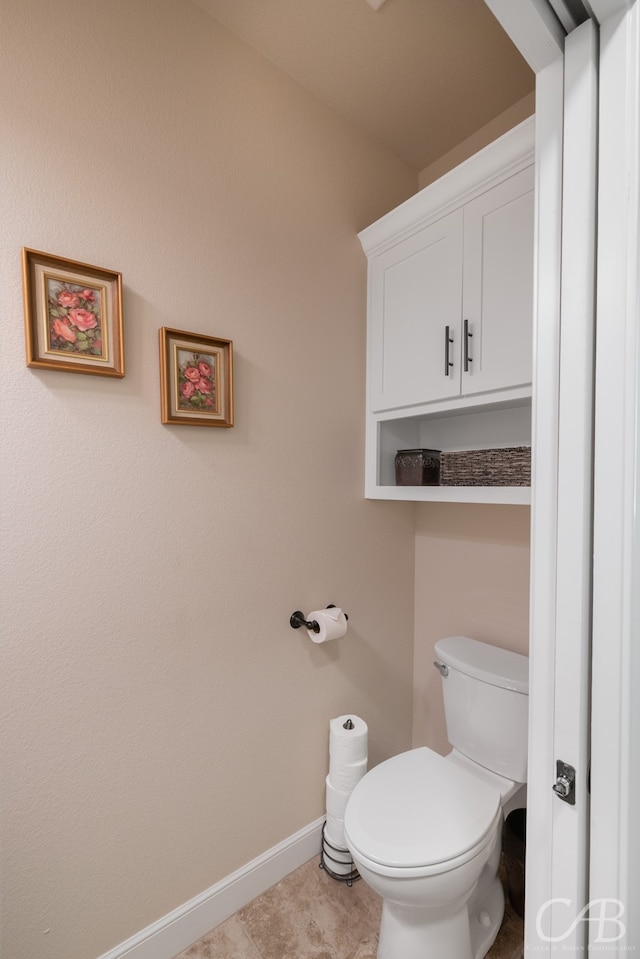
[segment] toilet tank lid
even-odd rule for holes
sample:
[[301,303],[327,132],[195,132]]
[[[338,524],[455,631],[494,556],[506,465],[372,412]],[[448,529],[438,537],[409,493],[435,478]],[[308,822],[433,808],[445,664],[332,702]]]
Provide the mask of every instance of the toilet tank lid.
[[435,654],[442,663],[467,675],[492,685],[528,694],[528,657],[517,653],[463,636],[454,636],[441,639],[435,645]]

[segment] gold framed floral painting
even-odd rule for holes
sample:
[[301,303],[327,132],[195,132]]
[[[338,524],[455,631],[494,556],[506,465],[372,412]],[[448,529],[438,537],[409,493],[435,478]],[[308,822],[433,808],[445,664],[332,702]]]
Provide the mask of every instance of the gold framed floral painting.
[[218,427],[228,428],[233,426],[233,344],[231,340],[219,338],[164,327],[159,330],[161,389],[161,420],[163,424]]
[[33,368],[118,377],[125,376],[122,307],[122,278],[120,273],[23,247],[22,254],[22,268],[27,364]]

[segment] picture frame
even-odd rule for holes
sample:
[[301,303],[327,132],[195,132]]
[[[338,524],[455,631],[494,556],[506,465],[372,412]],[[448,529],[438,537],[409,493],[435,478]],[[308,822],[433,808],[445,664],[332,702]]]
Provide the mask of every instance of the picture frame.
[[125,373],[122,302],[122,273],[24,247],[22,251],[22,274],[27,365],[34,368],[123,378]]
[[160,363],[161,419],[162,424],[229,428],[234,425],[233,399],[233,345],[232,340],[163,327],[159,331]]

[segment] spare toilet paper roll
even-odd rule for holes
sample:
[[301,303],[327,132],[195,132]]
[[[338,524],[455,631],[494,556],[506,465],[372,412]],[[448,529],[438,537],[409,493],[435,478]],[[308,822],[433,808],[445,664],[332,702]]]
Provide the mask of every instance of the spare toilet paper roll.
[[[325,823],[324,832],[325,838],[335,851],[340,850],[345,851],[347,850],[344,832],[344,820],[333,816],[328,816]],[[331,855],[335,855],[334,851]],[[341,858],[347,858],[346,856]]]
[[357,784],[363,777],[367,771],[367,759],[363,759],[355,763],[345,764],[333,764],[329,777],[331,784],[336,790],[349,794]]
[[326,808],[327,818],[343,820],[346,808],[347,802],[350,796],[350,792],[343,791],[336,788],[328,775],[326,778]]
[[366,760],[368,756],[368,728],[364,720],[354,715],[346,715],[330,720],[330,741],[329,745],[330,761],[330,775],[335,786],[336,782],[334,775],[339,768]]
[[344,836],[341,844],[336,843],[328,834],[327,827],[325,827],[322,850],[323,856],[323,863],[326,869],[337,875],[344,876],[349,876],[353,872],[354,866],[350,851],[344,847]]
[[306,616],[307,621],[316,621],[320,629],[317,633],[313,630],[307,630],[310,639],[317,644],[323,643],[344,636],[347,630],[347,620],[345,615],[341,608],[335,607],[331,607],[326,609],[312,611]]

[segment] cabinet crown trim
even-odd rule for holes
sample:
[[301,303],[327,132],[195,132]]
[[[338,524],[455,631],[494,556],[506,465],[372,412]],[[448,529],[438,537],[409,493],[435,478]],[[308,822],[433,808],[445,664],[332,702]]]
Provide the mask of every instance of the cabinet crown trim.
[[530,117],[437,180],[373,223],[358,234],[363,250],[368,257],[383,251],[389,243],[396,243],[403,238],[403,234],[409,235],[434,220],[459,207],[492,186],[494,181],[516,172],[534,162],[535,136],[535,117]]

